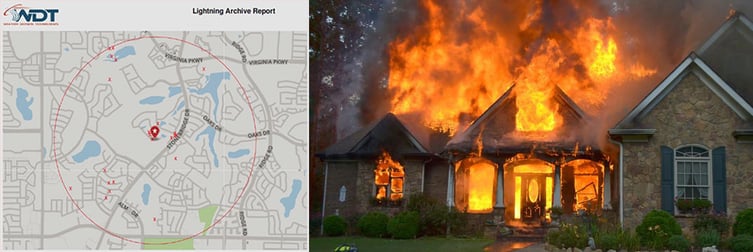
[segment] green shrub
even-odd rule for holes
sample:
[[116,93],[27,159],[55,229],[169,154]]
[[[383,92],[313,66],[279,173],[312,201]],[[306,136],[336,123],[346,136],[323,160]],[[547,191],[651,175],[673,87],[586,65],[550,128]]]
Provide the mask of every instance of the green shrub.
[[741,234],[743,235],[737,235],[731,239],[730,240],[730,248],[735,252],[748,252],[753,251],[753,235],[745,234]]
[[328,236],[339,236],[345,234],[345,231],[347,227],[347,224],[345,220],[341,217],[337,215],[332,215],[325,218],[323,223],[324,227],[324,234]]
[[743,234],[753,235],[753,209],[746,209],[737,214],[733,228],[733,235],[736,236]]
[[684,236],[680,235],[672,235],[667,241],[667,248],[672,250],[681,251],[688,251],[690,248],[690,243]]
[[697,232],[696,231],[695,238],[695,245],[700,248],[713,246],[716,245],[716,246],[720,245],[721,236],[719,232],[715,230],[711,229],[704,229]]
[[559,248],[585,248],[588,244],[588,236],[584,229],[577,225],[567,224],[562,224],[558,230],[550,231],[547,235],[547,241],[549,244]]
[[420,225],[419,235],[435,235],[444,234],[446,230],[446,226],[449,218],[448,207],[438,200],[432,198],[425,194],[414,194],[409,197],[407,206],[407,210],[420,213]]
[[386,214],[379,212],[371,212],[359,218],[357,226],[361,234],[368,237],[382,237],[386,235],[387,231],[387,225],[389,218]]
[[636,233],[628,231],[624,231],[620,233],[620,247],[621,249],[625,249],[629,251],[636,251],[640,249],[640,240]]
[[666,248],[668,239],[673,235],[681,235],[682,231],[680,226],[676,221],[673,216],[666,212],[661,210],[651,210],[644,218],[640,225],[636,229],[636,233],[640,240],[641,245],[657,249],[661,249]]
[[595,240],[597,248],[604,250],[612,249],[616,250],[620,248],[620,237],[619,233],[606,233],[598,235],[598,236]]
[[693,223],[693,227],[696,232],[709,229],[717,231],[719,234],[723,235],[728,233],[730,225],[730,222],[726,215],[720,215],[704,214],[696,217]]
[[418,232],[419,228],[419,223],[420,219],[418,213],[413,211],[407,211],[399,214],[394,217],[388,222],[387,229],[388,233],[392,235],[393,238],[400,239],[406,239],[415,238]]

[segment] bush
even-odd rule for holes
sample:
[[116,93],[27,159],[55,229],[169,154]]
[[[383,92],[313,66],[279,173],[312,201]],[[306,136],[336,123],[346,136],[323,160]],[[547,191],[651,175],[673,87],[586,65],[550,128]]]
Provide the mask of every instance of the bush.
[[636,233],[640,240],[641,245],[650,247],[656,249],[666,248],[668,239],[673,235],[681,235],[682,231],[680,226],[676,221],[673,216],[666,212],[661,210],[651,210],[644,218],[640,225],[636,229]]
[[620,233],[620,247],[621,249],[625,249],[629,251],[636,251],[640,249],[640,240],[638,236],[633,232],[627,231],[625,231]]
[[684,236],[680,235],[672,235],[667,241],[667,248],[672,250],[681,251],[688,251],[690,247],[690,243]]
[[558,230],[550,231],[547,235],[547,241],[549,244],[559,248],[585,248],[588,244],[588,236],[583,228],[579,226],[570,224],[562,224]]
[[413,211],[407,211],[399,214],[394,217],[388,222],[387,229],[388,233],[392,235],[393,238],[400,239],[406,239],[415,238],[418,232],[420,219],[418,213]]
[[420,218],[420,225],[419,235],[435,235],[444,234],[446,230],[446,226],[449,218],[448,207],[441,202],[424,194],[414,194],[409,197],[407,206],[407,210],[421,213]]
[[341,217],[337,215],[332,215],[325,218],[323,223],[324,227],[324,234],[328,236],[339,236],[345,234],[345,231],[347,227],[347,224],[345,220]]
[[711,229],[704,229],[695,233],[695,245],[700,248],[720,245],[721,237],[720,233],[718,231]]
[[612,249],[616,250],[620,249],[620,235],[617,233],[603,233],[605,234],[600,234],[596,239],[596,244],[597,248],[599,248],[603,250],[607,250]]
[[753,235],[753,209],[745,209],[738,214],[735,219],[735,222],[733,226],[733,235],[736,236],[740,235],[745,234]]
[[359,218],[357,226],[361,234],[368,237],[382,237],[386,235],[387,231],[387,225],[389,218],[386,214],[379,212],[371,212]]
[[746,252],[753,251],[753,235],[745,234],[741,234],[743,235],[737,235],[730,240],[730,244],[731,244],[730,248],[735,252]]
[[729,219],[724,215],[718,215],[704,214],[696,217],[693,223],[693,227],[697,232],[709,229],[717,231],[719,234],[723,235],[728,233],[730,225]]

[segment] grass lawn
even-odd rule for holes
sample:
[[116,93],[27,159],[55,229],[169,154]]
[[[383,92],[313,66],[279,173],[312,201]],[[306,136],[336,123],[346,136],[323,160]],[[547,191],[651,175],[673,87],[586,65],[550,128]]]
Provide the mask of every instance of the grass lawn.
[[399,252],[404,251],[408,252],[421,251],[437,252],[452,251],[483,251],[483,248],[493,242],[492,240],[480,239],[442,238],[436,237],[432,237],[407,240],[381,239],[356,236],[348,237],[312,237],[310,240],[310,252],[326,251],[331,252],[339,245],[345,243],[352,244],[357,247],[359,252],[381,251],[394,252]]

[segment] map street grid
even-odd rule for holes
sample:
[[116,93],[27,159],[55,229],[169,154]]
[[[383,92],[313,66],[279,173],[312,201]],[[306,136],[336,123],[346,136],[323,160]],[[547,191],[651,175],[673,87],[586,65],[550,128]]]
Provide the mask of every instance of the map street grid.
[[3,249],[205,249],[306,250],[308,227],[308,97],[307,32],[59,32],[5,31],[2,42],[3,58]]

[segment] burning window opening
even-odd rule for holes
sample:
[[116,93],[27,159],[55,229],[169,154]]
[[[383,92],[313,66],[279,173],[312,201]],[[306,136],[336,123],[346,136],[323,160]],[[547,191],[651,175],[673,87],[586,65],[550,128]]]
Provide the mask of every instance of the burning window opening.
[[497,166],[487,159],[475,157],[470,157],[459,161],[456,165],[455,174],[455,203],[458,209],[470,213],[487,213],[492,212],[494,201]]
[[377,188],[376,199],[379,200],[388,199],[394,201],[399,200],[403,198],[404,168],[399,162],[393,160],[389,153],[384,150],[377,161],[377,163],[375,170],[375,184]]
[[[603,201],[603,180],[604,165],[595,161],[584,159],[578,159],[569,162],[564,165],[563,176],[563,188],[566,187],[571,190],[563,190],[563,199],[563,207],[569,208],[573,211],[587,211],[591,212],[598,209]],[[573,192],[571,196],[569,192]],[[572,183],[568,181],[573,181]]]

